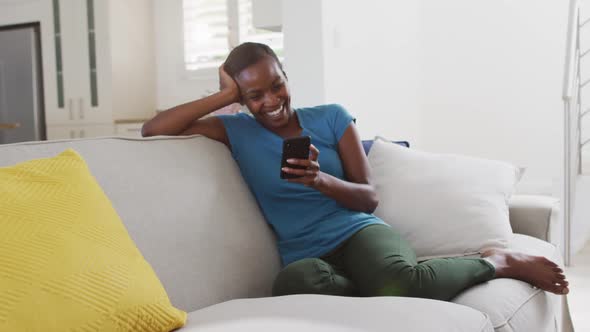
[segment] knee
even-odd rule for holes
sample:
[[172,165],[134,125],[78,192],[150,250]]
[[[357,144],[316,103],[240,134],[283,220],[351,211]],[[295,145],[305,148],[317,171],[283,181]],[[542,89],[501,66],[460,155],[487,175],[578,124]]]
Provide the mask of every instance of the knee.
[[420,278],[416,278],[416,274],[412,266],[402,271],[397,271],[394,273],[386,273],[383,275],[378,277],[371,290],[369,296],[393,296],[416,297],[421,297],[421,287]]
[[307,258],[292,263],[286,266],[278,275],[273,285],[272,294],[274,296],[297,294],[323,294],[325,289],[332,285],[333,277],[333,268],[326,262],[317,258]]

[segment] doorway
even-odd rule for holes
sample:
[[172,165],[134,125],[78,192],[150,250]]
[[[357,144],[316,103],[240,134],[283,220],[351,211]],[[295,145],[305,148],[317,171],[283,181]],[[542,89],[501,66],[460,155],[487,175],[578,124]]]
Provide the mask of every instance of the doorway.
[[43,76],[40,22],[5,26],[0,26],[0,144],[14,143],[28,141],[46,140],[46,129],[44,103]]

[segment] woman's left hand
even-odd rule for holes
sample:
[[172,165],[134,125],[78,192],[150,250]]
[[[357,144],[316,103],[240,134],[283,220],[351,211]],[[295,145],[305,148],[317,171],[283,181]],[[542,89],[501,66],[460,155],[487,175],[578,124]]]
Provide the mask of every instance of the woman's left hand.
[[295,183],[299,183],[309,187],[317,187],[321,180],[321,174],[323,174],[320,170],[320,166],[318,161],[319,151],[313,144],[310,144],[310,155],[308,159],[288,159],[287,163],[294,165],[298,165],[307,167],[304,169],[299,169],[287,167],[281,169],[286,173],[302,176],[298,178],[287,179],[287,181]]

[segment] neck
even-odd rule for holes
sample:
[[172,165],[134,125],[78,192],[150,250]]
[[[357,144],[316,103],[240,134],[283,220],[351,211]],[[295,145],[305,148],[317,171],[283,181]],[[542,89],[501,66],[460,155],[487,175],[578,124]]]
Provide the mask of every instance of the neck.
[[279,136],[284,138],[298,136],[302,133],[302,128],[300,125],[299,120],[295,111],[291,111],[290,116],[289,114],[289,119],[286,125],[280,128],[269,129]]

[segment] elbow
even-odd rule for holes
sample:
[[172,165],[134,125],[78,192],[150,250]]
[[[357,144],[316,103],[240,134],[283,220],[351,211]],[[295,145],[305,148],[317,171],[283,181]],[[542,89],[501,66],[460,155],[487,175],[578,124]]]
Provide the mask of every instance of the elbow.
[[375,199],[371,199],[367,204],[367,207],[365,212],[371,214],[375,211],[379,203],[379,201],[376,197]]
[[147,123],[144,123],[141,129],[141,133],[142,137],[149,137],[157,135],[150,124],[150,122],[145,122]]
[[374,188],[372,188],[371,192],[368,199],[367,198],[366,206],[364,210],[364,212],[371,214],[375,211],[378,206],[379,202],[379,199],[377,194]]

